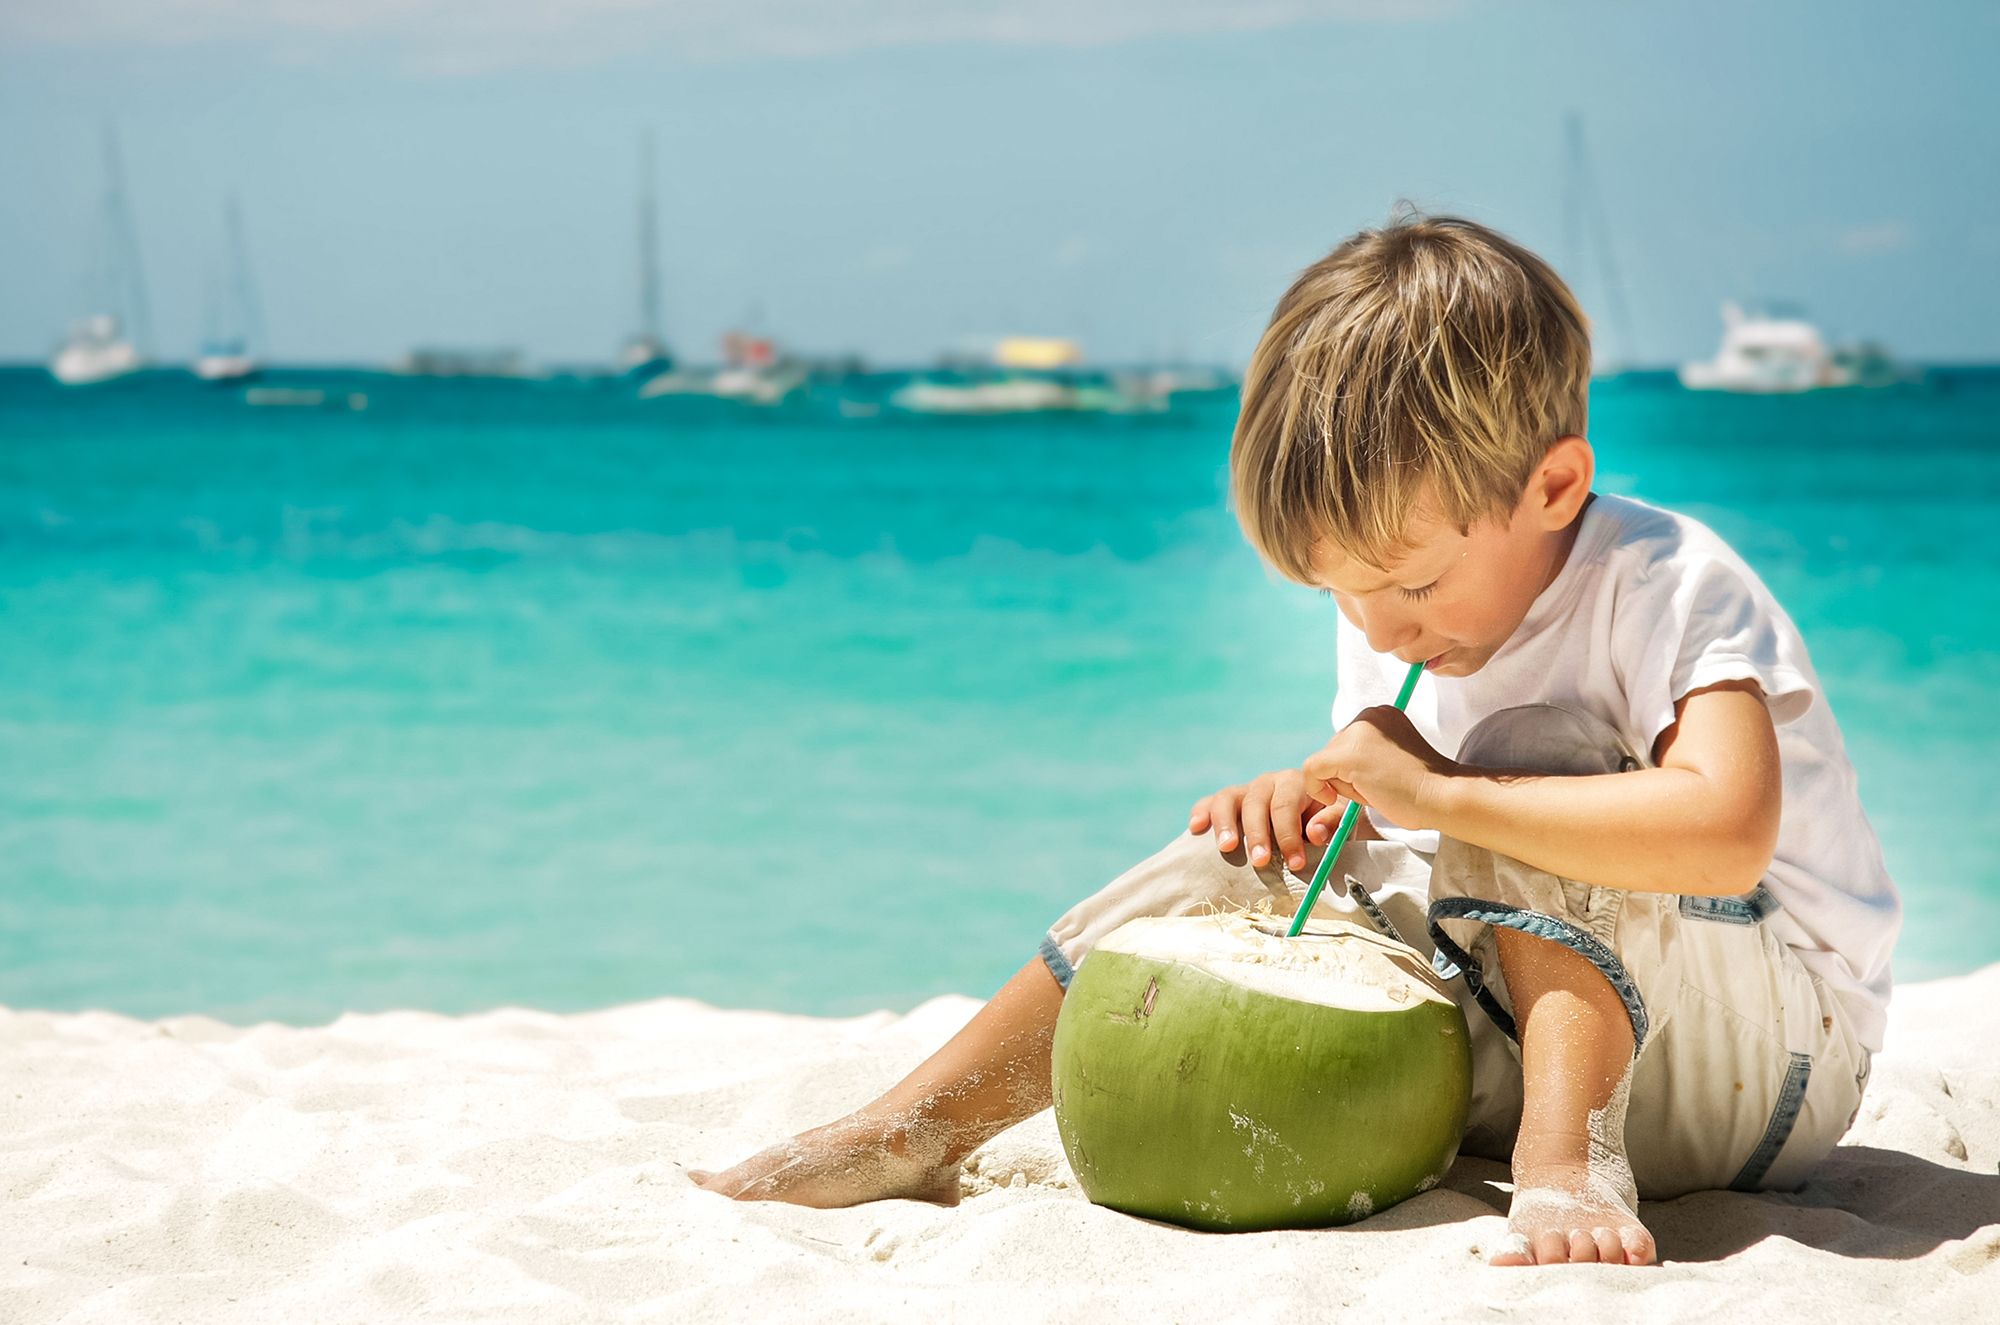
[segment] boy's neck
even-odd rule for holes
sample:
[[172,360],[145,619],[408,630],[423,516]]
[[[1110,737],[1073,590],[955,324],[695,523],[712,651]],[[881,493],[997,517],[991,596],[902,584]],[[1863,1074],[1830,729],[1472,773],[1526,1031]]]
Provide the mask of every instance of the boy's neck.
[[1570,523],[1552,534],[1550,550],[1550,564],[1537,589],[1537,596],[1548,589],[1559,577],[1579,535],[1585,517],[1597,495],[1593,490],[1587,496]]

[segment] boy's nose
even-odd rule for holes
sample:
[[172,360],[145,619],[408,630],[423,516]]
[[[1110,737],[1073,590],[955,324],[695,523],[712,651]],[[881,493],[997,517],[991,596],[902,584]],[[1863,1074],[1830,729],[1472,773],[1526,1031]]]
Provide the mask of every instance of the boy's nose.
[[1371,650],[1378,654],[1391,654],[1416,640],[1421,632],[1413,619],[1379,608],[1366,612],[1362,625]]

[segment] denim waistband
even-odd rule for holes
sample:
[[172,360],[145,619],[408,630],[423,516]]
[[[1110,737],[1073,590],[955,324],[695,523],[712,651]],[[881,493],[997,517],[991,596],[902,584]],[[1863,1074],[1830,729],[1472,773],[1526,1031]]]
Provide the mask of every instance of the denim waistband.
[[1758,924],[1780,909],[1780,905],[1767,886],[1760,884],[1749,893],[1739,897],[1719,897],[1683,895],[1679,903],[1680,914],[1687,918],[1742,925]]

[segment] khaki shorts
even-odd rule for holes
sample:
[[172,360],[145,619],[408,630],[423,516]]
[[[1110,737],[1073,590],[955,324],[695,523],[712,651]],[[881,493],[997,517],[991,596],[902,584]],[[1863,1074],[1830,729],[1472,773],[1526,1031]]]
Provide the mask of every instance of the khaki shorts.
[[[1510,858],[1446,838],[1434,858],[1397,842],[1365,841],[1345,847],[1314,913],[1379,927],[1382,920],[1446,974],[1469,1024],[1475,1076],[1464,1151],[1502,1161],[1509,1157],[1522,1110],[1519,1052],[1492,931],[1500,924],[1559,942],[1592,960],[1619,994],[1632,1021],[1637,1055],[1627,1119],[1627,1149],[1641,1196],[1662,1200],[1701,1189],[1795,1189],[1854,1121],[1870,1062],[1833,995],[1763,923],[1778,907],[1764,887],[1740,898],[1687,897],[1589,886],[1534,870]],[[1260,907],[1290,916],[1303,896],[1307,881],[1279,866],[1251,867],[1243,850],[1222,855],[1208,836],[1183,835],[1057,919],[1041,946],[1042,957],[1065,988],[1094,944],[1129,919]],[[1542,704],[1494,713],[1467,735],[1461,762],[1569,775],[1617,772],[1643,765],[1607,725],[1586,715]],[[1342,881],[1357,882],[1380,914],[1373,922]],[[1308,879],[1324,852],[1308,846]]]

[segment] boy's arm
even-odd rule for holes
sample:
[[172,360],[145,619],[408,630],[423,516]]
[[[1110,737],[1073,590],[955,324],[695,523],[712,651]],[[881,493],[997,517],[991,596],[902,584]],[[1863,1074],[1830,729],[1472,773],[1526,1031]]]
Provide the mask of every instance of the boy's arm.
[[1395,822],[1442,832],[1565,877],[1627,890],[1704,895],[1734,895],[1753,889],[1769,867],[1777,839],[1782,790],[1777,738],[1760,690],[1754,682],[1725,682],[1691,692],[1676,704],[1676,721],[1656,743],[1656,768],[1609,775],[1569,777],[1464,767],[1435,754],[1403,716],[1388,707],[1368,710],[1305,764],[1307,783],[1378,806]]

